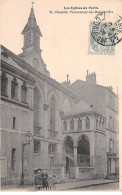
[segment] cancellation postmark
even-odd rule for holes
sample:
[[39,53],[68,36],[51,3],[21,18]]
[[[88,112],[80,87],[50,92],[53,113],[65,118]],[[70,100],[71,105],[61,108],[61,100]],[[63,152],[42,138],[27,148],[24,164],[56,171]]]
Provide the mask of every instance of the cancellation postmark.
[[116,44],[118,44],[122,39],[122,17],[120,16],[119,15],[116,21],[107,21],[106,13],[105,12],[101,12],[95,17],[93,22],[91,22],[90,27],[90,53],[110,54],[114,54],[115,48],[114,48]]

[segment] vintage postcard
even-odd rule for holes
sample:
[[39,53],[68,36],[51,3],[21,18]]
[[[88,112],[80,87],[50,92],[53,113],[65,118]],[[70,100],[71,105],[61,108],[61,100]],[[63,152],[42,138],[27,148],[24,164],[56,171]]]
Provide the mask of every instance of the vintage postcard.
[[98,1],[94,0],[34,0],[33,2],[30,0],[0,0],[0,31],[1,87],[0,116],[1,120],[0,127],[0,173],[1,191],[44,191],[107,191],[122,191],[121,179],[122,175],[121,166],[121,152],[122,144],[121,127],[122,123],[119,119],[122,114],[122,78],[122,0],[116,0],[107,1],[103,0]]

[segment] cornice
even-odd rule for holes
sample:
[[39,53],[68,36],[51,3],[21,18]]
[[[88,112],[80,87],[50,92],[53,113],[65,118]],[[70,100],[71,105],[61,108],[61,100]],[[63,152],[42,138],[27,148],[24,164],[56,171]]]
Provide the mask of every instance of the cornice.
[[34,78],[27,74],[18,69],[7,63],[2,60],[1,61],[1,70],[6,72],[12,75],[17,76],[22,79],[27,80],[25,81],[31,84],[34,85],[36,81],[35,80]]

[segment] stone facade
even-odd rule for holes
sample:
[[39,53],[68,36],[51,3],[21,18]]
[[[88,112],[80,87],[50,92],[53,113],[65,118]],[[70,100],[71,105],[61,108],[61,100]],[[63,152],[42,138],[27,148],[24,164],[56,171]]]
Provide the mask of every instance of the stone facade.
[[1,173],[2,184],[20,184],[22,177],[22,146],[26,143],[25,136],[29,130],[33,137],[32,142],[24,147],[24,152],[23,162],[24,164],[24,179],[25,183],[33,183],[33,170],[36,168],[46,169],[48,173],[51,169],[57,177],[58,181],[72,178],[81,179],[85,178],[104,177],[108,173],[116,173],[117,165],[118,150],[114,147],[117,145],[118,121],[118,101],[117,96],[108,88],[102,86],[96,85],[96,76],[94,72],[91,76],[87,75],[87,82],[77,80],[72,86],[67,76],[67,81],[62,84],[51,78],[44,62],[41,56],[40,42],[41,32],[37,24],[33,8],[31,8],[29,19],[22,33],[24,36],[24,42],[23,53],[16,55],[2,45],[1,48],[1,129],[1,147],[0,151]]

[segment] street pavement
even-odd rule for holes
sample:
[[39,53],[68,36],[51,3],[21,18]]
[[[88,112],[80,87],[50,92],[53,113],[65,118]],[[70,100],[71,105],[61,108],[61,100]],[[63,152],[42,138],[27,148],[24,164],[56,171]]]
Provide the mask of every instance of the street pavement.
[[[118,181],[116,180],[101,179],[97,180],[90,180],[82,181],[84,180],[74,181],[76,180],[72,181],[68,181],[64,183],[60,183],[56,184],[56,188],[55,191],[65,191],[70,190],[72,191],[77,190],[81,191],[86,189],[87,191],[87,189],[91,190],[90,189],[94,191],[94,189],[99,190],[99,189],[104,190],[104,188],[106,188],[108,189],[109,186],[110,191],[111,190],[112,184],[116,186],[117,186],[117,184],[119,185]],[[11,189],[7,187],[1,190],[9,191],[7,190],[12,191],[21,191],[19,190],[26,191],[35,191],[34,186],[26,186],[23,188],[15,188]],[[108,187],[106,186],[108,183],[109,185]]]
[[82,191],[82,188],[87,187],[101,185],[113,183],[115,183],[118,181],[116,180],[117,181],[113,180],[101,179],[97,180],[92,180],[82,181],[84,180],[80,181],[76,181],[64,183],[58,184],[57,183],[56,190],[60,191],[65,190],[74,190],[80,188],[81,188]]
[[119,191],[119,182],[115,182],[117,183],[111,183],[99,185],[96,185],[87,187],[74,189],[73,191],[78,191],[76,192],[81,191]]

